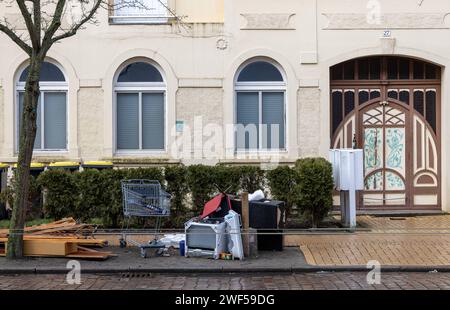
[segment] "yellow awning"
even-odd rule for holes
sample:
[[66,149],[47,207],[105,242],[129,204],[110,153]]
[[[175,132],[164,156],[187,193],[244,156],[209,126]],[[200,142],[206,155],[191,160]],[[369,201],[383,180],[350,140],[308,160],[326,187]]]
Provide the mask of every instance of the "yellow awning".
[[[46,165],[42,163],[38,163],[34,162],[32,164],[31,162],[30,168],[33,169],[38,169],[43,168],[41,169],[45,168]],[[16,163],[12,165],[13,168],[17,168],[17,163]]]
[[80,166],[80,163],[78,162],[53,162],[48,165],[49,168],[76,168]]
[[0,169],[5,169],[9,167],[9,165],[8,164],[0,163]]
[[108,161],[87,161],[89,162],[85,162],[81,165],[84,167],[112,167],[113,165],[113,163]]

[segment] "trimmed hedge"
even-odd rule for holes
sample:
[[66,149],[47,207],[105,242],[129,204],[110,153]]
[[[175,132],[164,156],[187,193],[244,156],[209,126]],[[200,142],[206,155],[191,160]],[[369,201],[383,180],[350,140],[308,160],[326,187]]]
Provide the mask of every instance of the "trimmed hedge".
[[[299,160],[294,168],[282,166],[267,172],[256,166],[217,165],[213,166],[198,165],[186,166],[182,165],[152,168],[120,169],[99,170],[91,169],[80,172],[71,172],[64,170],[48,170],[42,173],[37,179],[34,188],[45,190],[45,200],[43,206],[44,217],[57,219],[70,216],[82,221],[99,220],[106,227],[112,228],[121,227],[124,223],[122,203],[121,180],[130,179],[144,179],[159,180],[164,189],[172,195],[171,206],[171,216],[165,220],[165,227],[182,227],[183,223],[193,216],[198,216],[201,212],[205,203],[221,191],[232,193],[243,191],[253,192],[259,189],[265,190],[266,194],[270,191],[272,198],[287,202],[287,216],[296,205],[304,214],[311,218],[313,225],[317,225],[330,210],[332,198],[332,184],[331,165],[325,160],[320,158]],[[134,219],[132,223],[139,223],[139,227],[153,219]]]
[[46,217],[61,218],[70,216],[78,219],[82,221],[87,221],[94,218],[100,218],[104,226],[111,227],[118,227],[123,224],[121,182],[121,180],[128,179],[147,179],[158,180],[163,184],[164,179],[163,170],[160,168],[139,168],[137,169],[99,170],[91,169],[80,172],[72,172],[58,169],[44,171],[38,178],[38,183],[46,192],[44,206],[44,213]]
[[189,188],[187,180],[187,169],[183,164],[178,166],[170,166],[165,168],[165,172],[166,190],[172,195],[171,204],[171,215],[168,219],[167,226],[172,227],[181,227],[191,217],[191,213],[189,209],[186,204],[186,196],[189,191]]
[[332,172],[332,164],[323,158],[305,158],[297,161],[294,169],[296,171],[298,179],[295,192],[296,198],[296,206],[302,211],[304,215],[310,218],[312,227],[317,227],[327,214],[331,211],[333,203],[332,196],[334,182]]
[[[166,222],[167,227],[179,227],[190,218],[199,215],[205,203],[221,191],[235,193],[241,189],[255,190],[263,187],[264,173],[259,167],[227,166],[220,165],[216,166],[195,165],[187,167],[181,165],[162,168],[143,168],[104,170],[100,171],[91,169],[80,172],[71,172],[63,170],[47,170],[40,175],[38,179],[39,186],[45,189],[46,197],[43,208],[45,216],[54,218],[73,217],[83,221],[99,217],[105,227],[119,227],[123,226],[121,180],[130,179],[145,179],[158,180],[167,191],[172,195],[171,206],[171,215]],[[190,195],[190,202],[187,200]]]
[[268,184],[271,191],[271,194],[274,199],[286,202],[286,217],[290,217],[293,207],[297,198],[296,191],[296,187],[298,183],[298,175],[295,169],[293,169],[288,166],[280,166],[275,169],[268,171],[267,176]]
[[214,170],[214,166],[197,165],[187,166],[187,180],[189,189],[191,196],[192,211],[196,214],[199,214],[202,208],[207,201],[213,196],[216,191],[216,188],[214,184],[215,180],[213,174]]

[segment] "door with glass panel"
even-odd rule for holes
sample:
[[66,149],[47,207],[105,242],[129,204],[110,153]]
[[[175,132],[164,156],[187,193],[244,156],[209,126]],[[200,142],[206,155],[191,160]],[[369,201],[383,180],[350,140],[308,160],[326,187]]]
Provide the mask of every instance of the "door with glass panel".
[[[337,65],[331,68],[331,116],[330,120],[331,136],[331,148],[359,148],[364,150],[365,189],[359,194],[358,205],[359,209],[371,209],[388,210],[399,209],[416,210],[441,209],[440,136],[441,132],[440,111],[441,69],[436,65],[410,58],[387,56],[377,56],[351,60]],[[339,205],[339,194],[335,193],[335,206]]]
[[411,159],[407,151],[411,149],[410,141],[409,118],[408,108],[390,99],[382,99],[371,104],[361,110],[359,115],[360,129],[359,138],[364,152],[365,190],[362,194],[361,200],[364,206],[377,206],[384,207],[391,206],[406,207],[408,198],[410,179],[409,171],[410,171]]

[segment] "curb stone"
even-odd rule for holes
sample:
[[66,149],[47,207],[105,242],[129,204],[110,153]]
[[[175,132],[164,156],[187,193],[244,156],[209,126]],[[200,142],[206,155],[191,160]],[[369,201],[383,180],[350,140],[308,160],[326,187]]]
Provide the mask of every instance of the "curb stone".
[[[277,268],[279,267],[269,268],[262,267],[226,268],[222,267],[214,268],[151,268],[136,268],[132,267],[124,268],[110,268],[100,269],[86,268],[81,271],[85,274],[116,274],[139,273],[168,274],[216,274],[239,273],[306,273],[329,272],[367,272],[369,269],[365,266],[305,266],[301,267],[289,267]],[[450,273],[450,265],[446,266],[387,266],[381,267],[381,272],[417,272],[421,273],[438,272]],[[66,274],[70,269],[60,268],[44,268],[34,267],[32,268],[18,268],[0,269],[0,275],[23,274]]]

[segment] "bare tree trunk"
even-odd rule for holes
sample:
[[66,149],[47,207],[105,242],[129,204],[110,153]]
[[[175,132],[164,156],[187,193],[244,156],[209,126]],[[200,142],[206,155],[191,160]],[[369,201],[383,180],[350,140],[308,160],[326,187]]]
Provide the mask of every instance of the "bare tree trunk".
[[[105,0],[85,1],[79,1],[83,13],[80,19],[73,22],[68,29],[61,29],[61,21],[68,4],[68,0],[56,0],[50,1],[34,0],[30,1],[22,0],[16,0],[17,7],[20,11],[29,36],[29,43],[22,39],[22,34],[16,33],[14,28],[8,28],[9,24],[4,17],[5,23],[0,22],[0,32],[4,33],[14,42],[29,56],[30,62],[29,73],[26,84],[24,98],[24,110],[22,116],[18,160],[14,185],[15,194],[7,248],[7,258],[18,258],[23,256],[23,235],[26,213],[29,197],[30,167],[36,133],[36,117],[40,92],[39,83],[41,66],[47,53],[54,43],[73,36],[86,24],[95,21],[95,14]],[[43,10],[49,1],[55,7],[51,12]],[[129,1],[125,6],[136,7],[136,2]],[[144,4],[143,8],[148,9]]]
[[32,56],[27,80],[25,88],[22,119],[20,133],[18,161],[15,178],[15,194],[11,220],[10,225],[10,231],[7,248],[7,258],[19,258],[23,257],[23,231],[25,224],[25,218],[28,205],[30,181],[30,168],[33,152],[34,143],[36,135],[36,120],[40,90],[39,85],[41,61],[36,56]]

